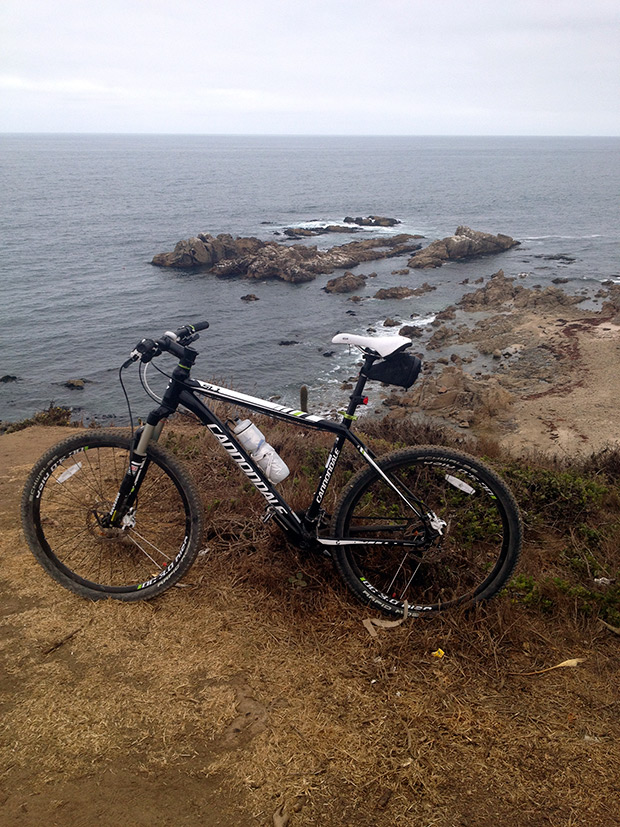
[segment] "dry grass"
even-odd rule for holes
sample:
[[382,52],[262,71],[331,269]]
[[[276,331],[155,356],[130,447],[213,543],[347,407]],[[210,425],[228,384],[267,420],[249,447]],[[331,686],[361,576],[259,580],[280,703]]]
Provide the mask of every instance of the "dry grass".
[[[528,533],[520,582],[486,607],[437,619],[415,619],[372,638],[361,623],[368,614],[338,582],[327,559],[291,550],[273,527],[256,519],[264,507],[227,460],[192,424],[182,420],[168,427],[166,441],[189,465],[204,494],[208,525],[204,549],[183,585],[145,604],[88,603],[56,587],[25,554],[9,555],[2,576],[2,594],[12,597],[4,611],[1,766],[7,786],[3,806],[9,823],[32,824],[58,800],[52,824],[87,824],[66,804],[68,784],[77,778],[86,790],[108,772],[124,773],[129,765],[140,782],[132,792],[159,802],[144,824],[218,824],[201,814],[199,790],[215,783],[221,796],[220,825],[271,825],[277,807],[290,814],[290,827],[374,827],[378,824],[435,825],[615,825],[620,799],[619,699],[620,638],[599,622],[603,604],[583,605],[557,587],[545,593],[545,577],[561,576],[572,583],[589,584],[588,570],[562,556],[566,548],[601,557],[613,577],[620,569],[612,479],[617,458],[594,478],[608,489],[600,498],[575,504],[574,520],[541,502],[534,485],[539,477],[520,478],[498,450],[485,449],[512,477],[519,497],[528,504]],[[310,494],[306,471],[315,474],[324,461],[329,441],[280,426],[269,431],[269,439],[287,460],[295,455],[300,470],[283,484],[285,495],[301,506]],[[16,792],[30,782],[48,804],[23,813]],[[411,432],[386,435],[377,430],[371,436],[376,446],[415,437]],[[578,666],[527,675],[570,658],[585,658]],[[599,530],[599,548],[592,537],[569,531],[577,524]],[[114,824],[113,809],[91,823]],[[354,457],[348,457],[340,473],[351,474]],[[183,780],[171,799],[171,777]],[[583,466],[577,473],[590,479],[594,471]],[[540,473],[566,470],[540,467]]]

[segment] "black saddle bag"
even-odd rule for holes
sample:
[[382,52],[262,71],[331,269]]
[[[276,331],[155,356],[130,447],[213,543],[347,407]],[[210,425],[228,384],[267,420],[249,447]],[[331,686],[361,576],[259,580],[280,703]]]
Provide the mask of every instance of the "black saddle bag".
[[398,352],[374,363],[366,371],[362,367],[362,372],[368,379],[408,388],[412,386],[420,373],[422,363],[420,359],[414,355],[402,352]]

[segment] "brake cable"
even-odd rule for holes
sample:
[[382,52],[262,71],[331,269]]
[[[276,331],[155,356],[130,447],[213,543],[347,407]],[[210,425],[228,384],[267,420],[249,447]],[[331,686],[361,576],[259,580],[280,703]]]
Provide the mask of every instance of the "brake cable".
[[118,377],[127,405],[130,423],[132,440],[134,435],[134,424],[132,411],[130,402],[129,397],[127,392],[123,381],[122,372],[125,367],[124,363],[119,369]]

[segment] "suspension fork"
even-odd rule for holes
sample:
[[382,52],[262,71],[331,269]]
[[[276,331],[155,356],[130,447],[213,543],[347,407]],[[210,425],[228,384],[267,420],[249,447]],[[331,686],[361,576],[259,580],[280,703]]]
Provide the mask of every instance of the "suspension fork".
[[149,464],[147,453],[150,442],[158,440],[166,418],[177,410],[183,383],[188,379],[198,353],[191,348],[179,346],[169,341],[165,349],[179,357],[180,361],[173,371],[170,380],[159,407],[149,413],[146,425],[137,431],[132,444],[129,466],[122,481],[115,501],[109,513],[99,521],[105,526],[120,527],[134,505],[143,479]]
[[130,457],[129,465],[120,486],[115,500],[109,513],[99,521],[105,526],[119,527],[123,520],[135,503],[142,482],[150,462],[147,456],[148,448],[151,441],[158,441],[165,419],[161,418],[157,424],[148,423],[137,431],[134,437]]

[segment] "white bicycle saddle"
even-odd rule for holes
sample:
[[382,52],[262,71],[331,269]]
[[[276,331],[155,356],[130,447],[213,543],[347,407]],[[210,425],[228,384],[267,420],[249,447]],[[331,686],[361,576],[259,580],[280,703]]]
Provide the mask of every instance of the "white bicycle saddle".
[[354,334],[342,333],[338,333],[332,339],[332,343],[352,345],[368,350],[374,351],[382,357],[386,357],[398,350],[404,347],[413,344],[411,340],[405,337],[399,335],[379,336],[363,336]]

